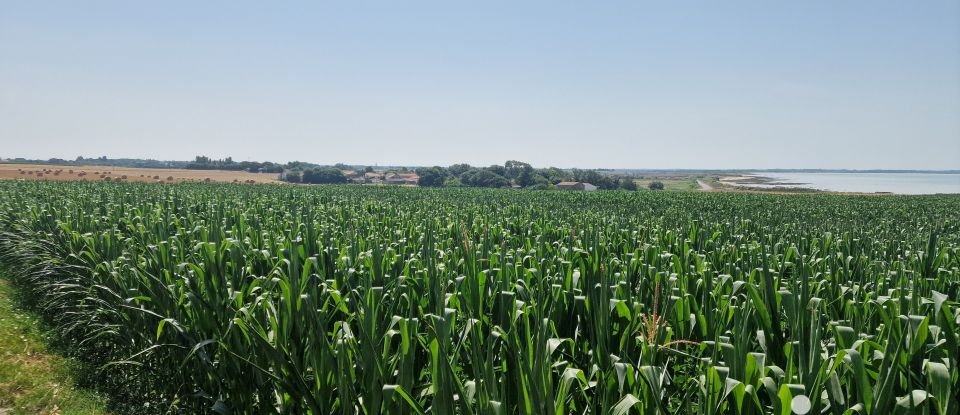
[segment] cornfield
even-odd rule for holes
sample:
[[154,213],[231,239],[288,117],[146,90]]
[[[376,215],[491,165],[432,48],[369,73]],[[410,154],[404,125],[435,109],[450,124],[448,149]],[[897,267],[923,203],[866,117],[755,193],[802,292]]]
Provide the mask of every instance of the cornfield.
[[960,336],[960,196],[857,196],[664,193],[598,193],[345,187],[241,186],[209,184],[158,185],[123,183],[0,182],[0,265],[30,307],[57,331],[71,353],[93,371],[97,387],[112,394],[118,413],[556,414],[960,414]]

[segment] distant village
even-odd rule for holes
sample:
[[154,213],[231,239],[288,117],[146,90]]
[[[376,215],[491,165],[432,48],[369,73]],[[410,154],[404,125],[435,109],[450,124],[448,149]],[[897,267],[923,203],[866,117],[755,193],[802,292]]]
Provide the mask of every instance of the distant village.
[[356,184],[390,185],[415,186],[418,184],[419,176],[416,172],[378,172],[374,171],[370,172],[349,170],[342,171],[349,183]]
[[[344,170],[343,173],[349,183],[354,184],[388,185],[411,186],[417,186],[421,177],[415,172],[372,172],[348,170]],[[598,187],[590,183],[571,181],[563,181],[555,184],[554,188],[558,190],[591,191],[597,191]],[[520,185],[514,184],[510,187],[517,188],[521,188]]]
[[518,161],[508,161],[503,165],[495,165],[480,167],[458,164],[447,167],[436,166],[411,169],[404,168],[381,171],[369,166],[361,168],[343,165],[307,167],[297,166],[284,170],[280,178],[286,182],[309,184],[332,184],[389,185],[429,187],[472,187],[546,190],[550,189],[578,191],[617,190],[637,190],[635,178],[589,170],[549,168],[535,168],[527,163]]

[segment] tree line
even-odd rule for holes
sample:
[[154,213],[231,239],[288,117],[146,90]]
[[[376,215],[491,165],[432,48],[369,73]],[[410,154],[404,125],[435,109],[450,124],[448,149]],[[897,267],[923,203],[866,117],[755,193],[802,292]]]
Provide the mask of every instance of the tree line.
[[511,160],[502,165],[493,165],[485,167],[475,167],[468,164],[455,164],[446,168],[439,166],[420,168],[415,171],[419,177],[418,185],[425,187],[479,187],[494,188],[514,186],[533,189],[549,189],[561,182],[569,181],[590,183],[603,190],[611,190],[620,189],[634,191],[638,188],[633,178],[603,174],[593,170],[583,170],[579,169],[565,170],[556,167],[536,168],[522,161]]
[[[484,167],[472,166],[468,164],[455,164],[448,167],[436,166],[418,168],[414,170],[418,177],[418,185],[422,187],[469,187],[492,188],[515,187],[531,189],[551,189],[559,183],[567,181],[590,183],[603,190],[614,190],[619,189],[633,191],[637,190],[637,186],[632,177],[610,175],[591,170],[574,169],[566,170],[555,167],[535,168],[526,162],[511,160],[501,165],[492,165]],[[360,167],[338,164],[333,166],[295,166],[283,172],[282,179],[286,182],[316,184],[336,184],[347,183],[350,179],[343,173],[348,170],[370,172],[374,170],[370,167]]]
[[[566,170],[555,167],[535,168],[527,162],[510,160],[501,165],[492,165],[484,167],[472,166],[468,164],[455,164],[448,167],[436,166],[418,168],[413,171],[418,175],[418,185],[422,187],[470,187],[491,188],[518,187],[532,189],[549,189],[564,181],[591,183],[602,190],[614,190],[618,189],[632,191],[638,190],[633,177],[611,175],[592,170],[574,169]],[[369,166],[350,166],[338,163],[332,166],[321,166],[298,162],[292,162],[282,166],[281,179],[288,182],[311,184],[342,184],[350,181],[344,171],[372,172],[373,168]],[[216,160],[202,159],[198,158],[199,165],[230,164],[230,157],[222,161]],[[651,187],[654,191],[660,189]]]
[[[502,165],[492,165],[484,167],[472,166],[468,164],[456,164],[446,167],[437,166],[417,168],[418,185],[424,187],[480,187],[487,188],[518,187],[532,189],[548,189],[566,181],[590,183],[603,190],[638,190],[633,177],[613,175],[596,170],[573,169],[567,170],[555,167],[535,168],[528,163],[510,159]],[[135,167],[169,167],[197,170],[224,170],[279,174],[281,179],[288,182],[314,184],[340,184],[349,182],[349,178],[343,173],[350,170],[368,172],[375,171],[369,166],[350,166],[340,163],[330,166],[325,166],[297,161],[282,163],[247,161],[236,162],[230,157],[215,159],[199,154],[193,161],[165,161],[126,159],[111,160],[106,157],[92,158],[79,157],[74,161],[55,159],[38,161],[45,164],[99,164]],[[662,190],[664,185],[658,181],[649,185],[651,190]],[[406,172],[408,168],[401,168],[400,172]]]
[[235,162],[230,156],[223,159],[212,159],[206,156],[196,156],[194,161],[188,163],[182,168],[197,170],[216,170],[247,171],[253,173],[282,173],[285,169],[285,165],[268,162],[245,161],[239,162]]

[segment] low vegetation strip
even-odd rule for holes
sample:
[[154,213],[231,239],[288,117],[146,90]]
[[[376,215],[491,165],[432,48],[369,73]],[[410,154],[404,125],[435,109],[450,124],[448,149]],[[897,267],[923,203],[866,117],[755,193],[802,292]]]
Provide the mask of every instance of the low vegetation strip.
[[43,337],[38,329],[38,322],[29,315],[16,309],[13,302],[14,292],[6,280],[0,278],[0,415],[25,414],[68,414],[91,415],[106,414],[103,400],[89,392],[75,389],[67,359],[48,352]]
[[112,391],[120,412],[254,414],[273,413],[600,414],[956,414],[960,407],[958,363],[960,336],[960,196],[882,197],[694,192],[523,192],[490,189],[315,186],[150,185],[144,183],[0,182],[0,261],[34,310],[55,326],[79,358],[99,369],[100,388]]

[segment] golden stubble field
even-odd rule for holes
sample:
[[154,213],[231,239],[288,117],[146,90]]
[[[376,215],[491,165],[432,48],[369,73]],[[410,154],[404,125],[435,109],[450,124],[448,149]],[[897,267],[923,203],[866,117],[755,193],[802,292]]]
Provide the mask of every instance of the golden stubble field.
[[277,173],[252,173],[241,171],[166,169],[116,167],[102,166],[68,166],[17,164],[0,164],[0,179],[46,180],[57,181],[102,181],[172,183],[197,182],[246,183],[280,183]]

